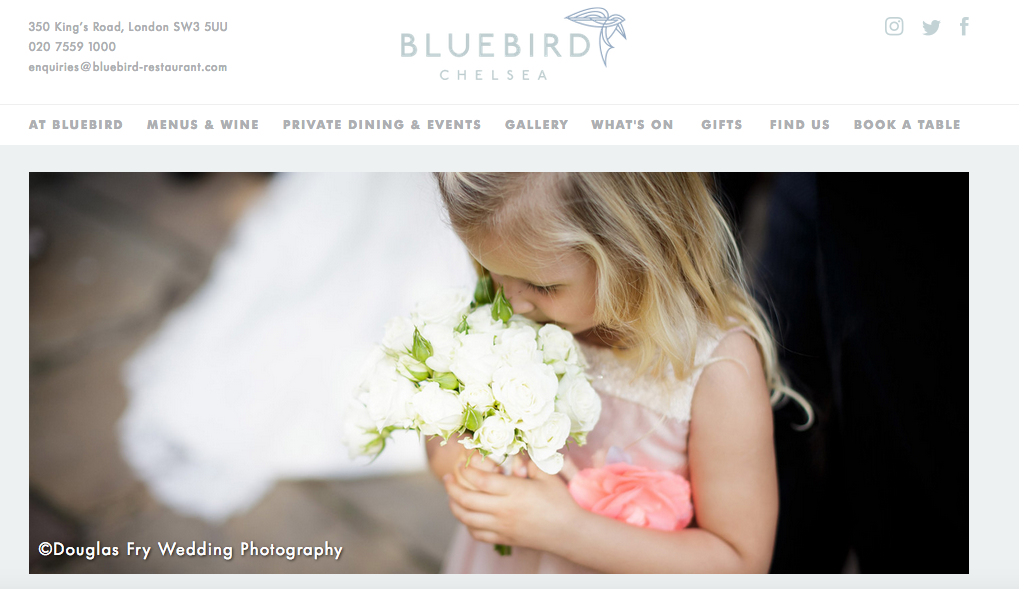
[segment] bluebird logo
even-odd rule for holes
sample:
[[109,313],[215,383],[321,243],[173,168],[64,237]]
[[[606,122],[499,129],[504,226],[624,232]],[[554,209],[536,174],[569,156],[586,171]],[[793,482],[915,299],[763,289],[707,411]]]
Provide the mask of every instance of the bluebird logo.
[[619,15],[610,15],[608,11],[602,8],[589,8],[567,16],[566,19],[578,24],[589,27],[600,28],[599,43],[600,53],[604,64],[607,68],[607,55],[610,49],[614,48],[610,41],[611,37],[618,32],[622,38],[626,39],[625,31],[622,24],[626,19]]
[[923,27],[925,31],[924,35],[929,36],[934,35],[938,30],[940,23],[941,22],[937,20],[933,20],[930,24],[923,22]]
[[966,36],[966,29],[968,25],[968,17],[963,17],[960,24],[961,29],[962,33],[962,36]]

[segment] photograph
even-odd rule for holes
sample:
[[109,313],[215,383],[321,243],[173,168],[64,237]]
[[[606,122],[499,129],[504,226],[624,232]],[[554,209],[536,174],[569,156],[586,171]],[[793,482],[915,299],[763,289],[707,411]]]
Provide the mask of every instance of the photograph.
[[34,574],[333,573],[969,573],[969,174],[964,172],[439,172],[433,173],[29,172],[30,236],[29,309],[29,572]]

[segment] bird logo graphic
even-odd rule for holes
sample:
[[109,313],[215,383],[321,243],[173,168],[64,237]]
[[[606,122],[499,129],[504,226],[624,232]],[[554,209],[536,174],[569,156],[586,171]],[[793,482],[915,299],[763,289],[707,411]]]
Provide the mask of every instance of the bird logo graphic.
[[626,40],[626,35],[622,24],[626,19],[619,15],[610,15],[606,9],[600,8],[589,8],[570,15],[564,18],[581,25],[601,29],[599,37],[599,48],[603,63],[607,68],[607,55],[610,49],[614,48],[610,41],[611,37],[617,32]]
[[937,20],[933,20],[930,24],[923,22],[923,27],[925,31],[925,36],[929,36],[935,34],[938,30],[940,23],[941,22]]

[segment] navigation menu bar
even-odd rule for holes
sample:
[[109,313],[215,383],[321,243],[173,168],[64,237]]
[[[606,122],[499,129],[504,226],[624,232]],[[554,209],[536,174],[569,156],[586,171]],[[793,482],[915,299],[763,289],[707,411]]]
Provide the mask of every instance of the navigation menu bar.
[[1006,144],[1019,130],[1013,107],[797,106],[571,106],[259,106],[10,106],[0,124],[2,144],[323,144],[579,144],[588,145],[643,144],[658,145],[683,144],[937,144]]

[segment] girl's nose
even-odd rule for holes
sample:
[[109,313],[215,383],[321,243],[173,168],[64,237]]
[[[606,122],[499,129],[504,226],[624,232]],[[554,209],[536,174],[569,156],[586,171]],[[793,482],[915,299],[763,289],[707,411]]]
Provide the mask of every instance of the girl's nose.
[[497,289],[501,286],[504,290],[504,294],[509,301],[515,314],[525,314],[534,310],[535,308],[534,304],[527,300],[526,291],[527,286],[518,280],[510,279],[506,279],[501,276],[493,274],[493,278],[496,284]]
[[515,314],[525,314],[534,310],[535,308],[534,304],[529,301],[518,291],[515,295],[508,295],[507,297]]
[[530,302],[526,296],[526,286],[518,283],[505,285],[505,294],[511,305],[515,314],[527,314],[535,309],[534,304]]

